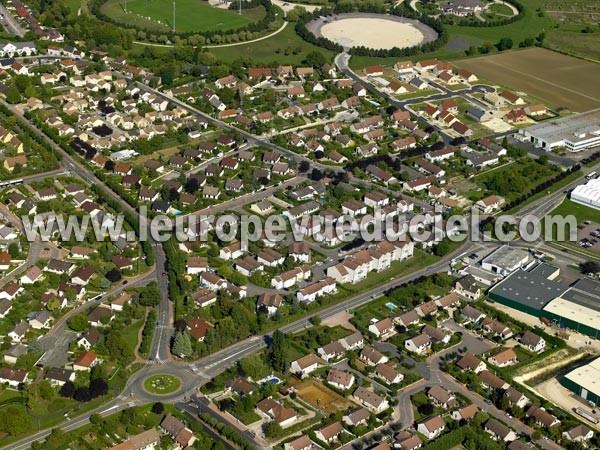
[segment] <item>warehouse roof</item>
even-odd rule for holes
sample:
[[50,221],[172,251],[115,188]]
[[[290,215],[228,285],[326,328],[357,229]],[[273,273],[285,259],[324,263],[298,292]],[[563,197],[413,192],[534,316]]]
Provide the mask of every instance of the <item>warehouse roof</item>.
[[543,310],[561,317],[566,318],[577,323],[591,327],[593,329],[598,329],[600,326],[600,311],[592,309],[583,305],[561,298],[557,298],[546,305]]
[[487,256],[482,260],[482,264],[488,264],[500,267],[504,269],[511,270],[520,265],[527,263],[529,256],[528,252],[522,249],[505,245],[496,249],[494,252]]
[[562,282],[548,279],[548,273],[550,269],[546,270],[539,266],[529,271],[519,269],[490,289],[489,293],[537,310],[542,310],[545,305],[556,298],[560,296],[568,289],[568,285]]
[[560,297],[564,299],[593,310],[600,313],[600,283],[590,278],[584,278],[579,280]]
[[588,364],[577,368],[568,373],[565,377],[593,394],[600,396],[600,358],[598,358]]

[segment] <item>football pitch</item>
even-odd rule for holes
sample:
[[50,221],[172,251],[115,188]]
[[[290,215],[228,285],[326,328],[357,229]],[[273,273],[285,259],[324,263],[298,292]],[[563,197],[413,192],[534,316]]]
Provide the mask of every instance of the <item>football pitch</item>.
[[177,32],[212,31],[235,29],[261,19],[266,14],[262,6],[242,11],[242,16],[236,11],[210,6],[207,1],[199,0],[178,0],[174,2],[170,0],[126,0],[127,12],[125,12],[125,0],[109,0],[100,7],[103,13],[113,18],[119,22],[154,31],[170,31],[173,26],[173,6],[175,2],[175,28]]

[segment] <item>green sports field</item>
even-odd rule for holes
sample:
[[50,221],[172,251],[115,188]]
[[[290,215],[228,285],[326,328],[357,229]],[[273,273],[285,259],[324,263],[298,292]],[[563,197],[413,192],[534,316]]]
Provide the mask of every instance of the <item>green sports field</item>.
[[[264,17],[265,13],[263,6],[242,11],[242,16],[235,11],[210,6],[207,1],[199,0],[176,0],[175,12],[176,31],[183,32],[227,30],[241,27]],[[127,13],[125,13],[125,0],[109,0],[100,7],[103,13],[122,23],[154,31],[167,31],[172,29],[173,23],[173,2],[169,0],[127,0]]]

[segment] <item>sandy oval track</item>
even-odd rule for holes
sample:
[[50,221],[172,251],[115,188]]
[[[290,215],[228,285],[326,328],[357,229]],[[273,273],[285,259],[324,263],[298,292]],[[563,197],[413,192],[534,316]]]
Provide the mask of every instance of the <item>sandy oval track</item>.
[[396,47],[400,48],[411,47],[435,40],[437,36],[435,30],[418,21],[399,17],[375,14],[341,14],[336,16],[314,20],[308,24],[308,29],[318,36],[322,36],[347,48],[361,46],[377,49],[390,49]]

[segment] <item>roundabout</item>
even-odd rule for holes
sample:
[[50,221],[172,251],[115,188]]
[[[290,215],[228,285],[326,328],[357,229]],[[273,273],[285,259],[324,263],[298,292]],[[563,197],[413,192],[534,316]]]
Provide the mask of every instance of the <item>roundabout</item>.
[[346,48],[361,47],[388,50],[394,48],[406,48],[413,47],[434,41],[438,38],[438,33],[432,28],[417,20],[391,15],[364,13],[349,13],[317,18],[305,25],[315,36],[326,38]]
[[173,393],[177,391],[181,388],[181,379],[174,375],[168,374],[156,374],[150,376],[144,380],[143,386],[146,391],[152,394],[161,395],[167,395]]

